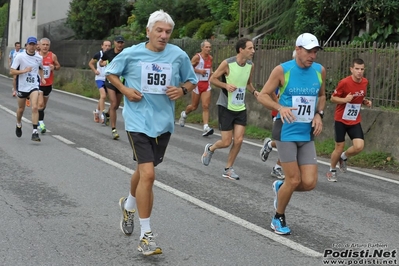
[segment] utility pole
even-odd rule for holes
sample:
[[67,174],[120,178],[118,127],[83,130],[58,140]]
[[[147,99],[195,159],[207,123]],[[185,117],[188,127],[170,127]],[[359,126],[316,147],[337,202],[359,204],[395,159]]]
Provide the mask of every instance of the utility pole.
[[23,24],[23,12],[24,0],[20,0],[20,8],[21,6],[20,15],[20,36],[19,40],[21,44],[21,47],[23,42],[22,40]]

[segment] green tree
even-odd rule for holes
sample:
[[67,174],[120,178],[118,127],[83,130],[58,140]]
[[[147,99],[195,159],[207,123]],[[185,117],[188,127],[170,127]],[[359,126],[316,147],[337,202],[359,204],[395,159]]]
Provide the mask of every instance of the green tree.
[[183,25],[188,22],[197,19],[205,20],[209,21],[211,17],[211,13],[206,4],[206,0],[191,1],[193,0],[178,0],[174,9],[170,14],[172,15],[173,13],[173,19],[178,23]]
[[[266,17],[259,27],[263,29],[263,32],[267,32],[271,35],[273,39],[289,39],[297,34],[293,31],[297,10],[297,0],[258,0],[259,8],[256,10],[264,10],[267,16]],[[262,32],[257,32],[258,34]]]
[[[395,42],[399,41],[399,19],[397,15],[399,8],[399,1],[395,0],[365,0],[353,2],[352,1],[330,0],[297,0],[297,17],[295,21],[295,30],[297,34],[301,32],[312,32],[320,39],[328,39],[342,20],[344,22],[335,33],[331,40],[345,40],[349,41],[356,40],[360,40],[384,42]],[[354,6],[346,19],[344,20],[345,16],[350,9],[352,5]],[[364,36],[358,38],[359,32],[365,32]]]
[[[366,33],[363,39],[369,38],[368,40],[380,42],[399,42],[399,19],[397,15],[399,11],[399,1],[395,0],[382,0],[378,1],[374,0],[365,0],[363,1],[357,1],[354,7],[356,13],[356,17],[358,20],[363,22],[362,25],[366,32]],[[362,36],[359,38],[362,39]]]
[[239,10],[239,0],[205,0],[208,8],[210,11],[212,15],[214,21],[220,22],[224,20],[226,20],[233,21],[237,19],[238,22]]
[[8,4],[4,4],[0,9],[0,33],[2,37],[7,26],[8,14]]
[[67,25],[76,32],[76,38],[89,39],[102,39],[110,34],[110,30],[125,23],[126,19],[127,19],[126,12],[129,8],[128,0],[72,0],[70,3],[70,7],[67,18]]
[[136,23],[137,23],[139,27],[145,28],[147,24],[150,14],[154,12],[155,11],[162,9],[173,17],[173,10],[176,8],[177,0],[171,0],[167,1],[163,0],[137,0],[132,11],[136,18]]

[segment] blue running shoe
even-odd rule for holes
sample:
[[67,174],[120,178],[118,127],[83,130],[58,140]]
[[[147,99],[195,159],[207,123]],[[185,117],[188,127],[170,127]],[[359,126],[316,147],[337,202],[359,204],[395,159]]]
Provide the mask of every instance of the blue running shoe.
[[289,235],[291,232],[290,228],[286,225],[285,218],[286,217],[282,217],[276,218],[274,215],[271,222],[271,228],[276,234],[285,235]]
[[276,180],[275,182],[274,180],[272,187],[275,195],[274,200],[274,207],[276,211],[277,209],[277,195],[278,191],[283,183],[284,182],[280,180]]

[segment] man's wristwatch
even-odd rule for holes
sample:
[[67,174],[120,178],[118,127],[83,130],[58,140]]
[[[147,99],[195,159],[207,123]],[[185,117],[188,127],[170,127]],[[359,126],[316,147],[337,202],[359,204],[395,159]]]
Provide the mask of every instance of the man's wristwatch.
[[324,115],[324,111],[317,111],[316,113],[320,115],[321,119],[323,119]]
[[188,92],[187,87],[186,89],[183,85],[183,87],[181,87],[183,92],[183,95],[186,95]]

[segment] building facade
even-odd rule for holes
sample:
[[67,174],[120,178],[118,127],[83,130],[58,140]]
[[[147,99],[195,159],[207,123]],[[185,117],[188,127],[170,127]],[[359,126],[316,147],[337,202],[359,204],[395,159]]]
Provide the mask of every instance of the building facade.
[[23,49],[26,41],[29,36],[34,36],[39,39],[45,37],[53,41],[58,41],[67,39],[74,36],[74,32],[65,25],[69,8],[69,5],[72,0],[9,0],[9,16],[7,33],[2,43],[2,63],[4,68],[8,69],[8,54],[14,47],[14,42],[20,42]]
[[43,37],[47,37],[51,40],[62,40],[73,36],[73,31],[65,26],[70,0],[10,0],[9,13],[9,18],[7,42],[7,47],[13,47],[13,45],[16,41],[20,41],[23,46],[29,36],[35,36],[39,39]]

